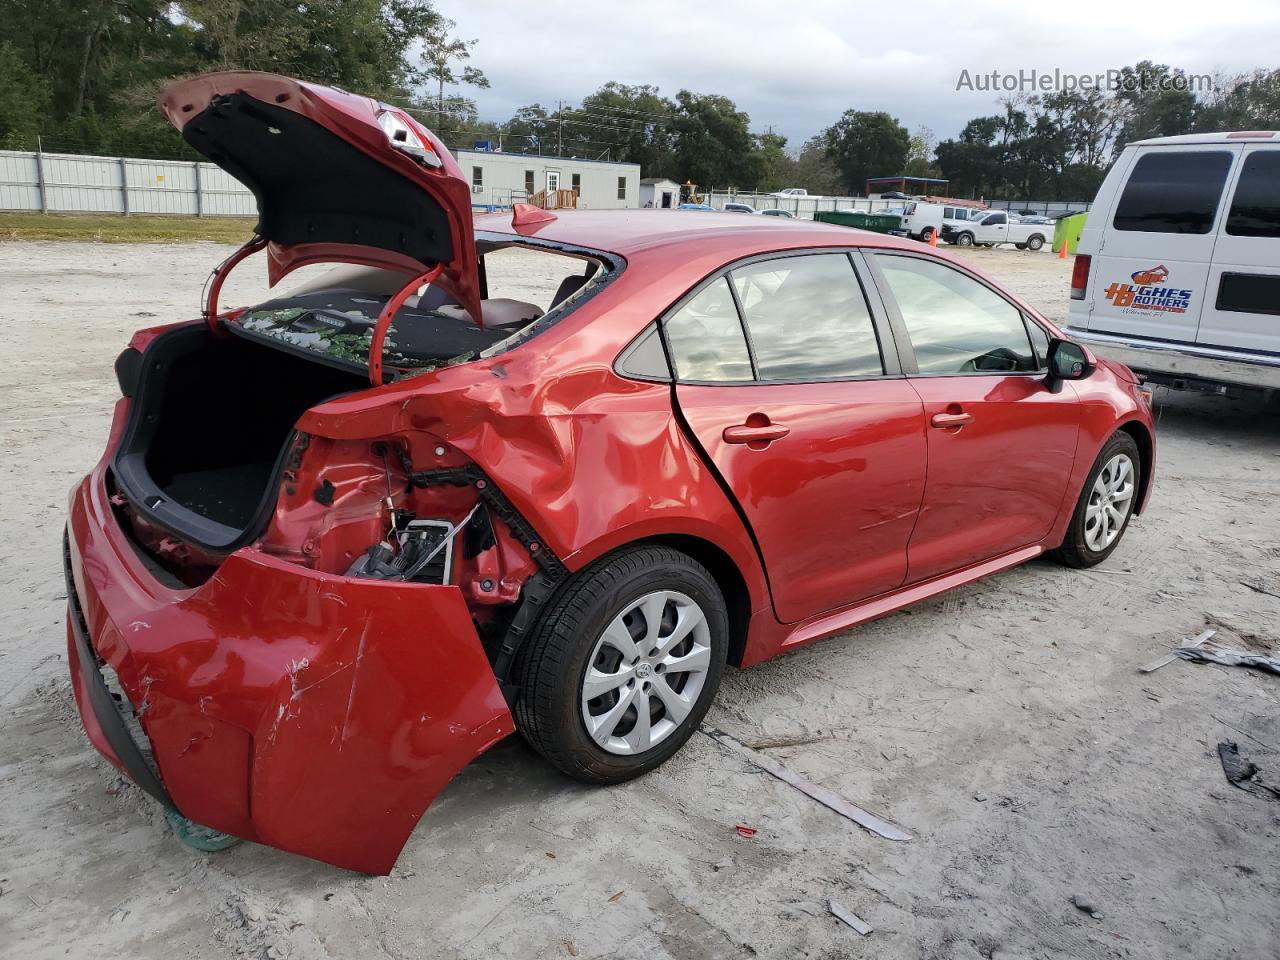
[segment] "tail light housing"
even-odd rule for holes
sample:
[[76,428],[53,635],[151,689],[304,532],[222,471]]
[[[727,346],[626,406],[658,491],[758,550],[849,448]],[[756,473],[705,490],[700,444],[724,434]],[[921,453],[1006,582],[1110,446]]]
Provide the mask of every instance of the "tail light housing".
[[1074,261],[1071,281],[1070,298],[1074,300],[1084,300],[1091,262],[1091,256],[1084,254],[1076,254]]

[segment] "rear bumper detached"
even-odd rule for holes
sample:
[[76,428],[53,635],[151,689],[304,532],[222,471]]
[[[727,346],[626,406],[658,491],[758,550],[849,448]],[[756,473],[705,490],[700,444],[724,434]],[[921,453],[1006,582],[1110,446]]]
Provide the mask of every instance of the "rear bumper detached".
[[207,827],[361,872],[388,873],[423,812],[452,777],[477,755],[513,731],[513,721],[457,587],[391,584],[316,573],[246,547],[230,556],[209,581],[196,589],[173,590],[156,582],[114,519],[100,467],[73,491],[64,557],[68,588],[68,652],[75,697],[88,738],[104,756],[162,804]]
[[1280,389],[1280,356],[1232,350],[1200,345],[1144,340],[1119,335],[1095,332],[1069,325],[1063,329],[1071,338],[1088,346],[1100,355],[1116,360],[1157,380],[1197,380],[1233,386],[1267,390]]

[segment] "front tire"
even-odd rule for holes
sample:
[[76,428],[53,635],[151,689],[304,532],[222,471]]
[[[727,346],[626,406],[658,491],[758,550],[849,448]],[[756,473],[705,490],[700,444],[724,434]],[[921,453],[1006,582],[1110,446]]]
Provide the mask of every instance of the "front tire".
[[1083,487],[1063,543],[1055,552],[1055,557],[1068,566],[1078,568],[1092,567],[1109,557],[1119,544],[1133,514],[1141,482],[1141,462],[1136,442],[1128,432],[1116,431],[1103,446]]
[[514,709],[517,727],[532,747],[568,776],[592,784],[614,784],[645,774],[671,757],[697,728],[714,697],[724,669],[728,646],[728,617],[725,602],[714,579],[704,567],[686,555],[664,546],[625,548],[578,573],[549,608],[519,656],[513,675],[522,688]]
[[974,237],[971,233],[963,232],[958,235],[956,241],[956,245],[964,247],[969,247],[974,245]]
[[932,227],[926,227],[921,232],[919,236],[920,243],[929,243],[934,232]]

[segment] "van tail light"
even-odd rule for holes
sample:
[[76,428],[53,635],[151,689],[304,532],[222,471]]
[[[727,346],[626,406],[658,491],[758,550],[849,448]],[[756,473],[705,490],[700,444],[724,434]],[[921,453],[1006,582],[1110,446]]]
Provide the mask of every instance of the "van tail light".
[[1084,300],[1091,262],[1091,255],[1077,254],[1074,260],[1071,282],[1070,297],[1075,300]]

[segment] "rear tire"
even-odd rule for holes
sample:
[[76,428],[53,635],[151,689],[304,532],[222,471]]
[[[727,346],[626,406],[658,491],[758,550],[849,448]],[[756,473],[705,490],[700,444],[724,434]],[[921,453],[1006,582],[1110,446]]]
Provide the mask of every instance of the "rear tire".
[[1137,502],[1141,479],[1141,462],[1136,442],[1128,432],[1117,431],[1104,444],[1084,484],[1063,543],[1052,555],[1070,568],[1087,568],[1102,562],[1117,548],[1127,528]]
[[726,662],[729,630],[726,604],[713,577],[700,563],[673,549],[657,546],[625,548],[578,573],[554,601],[521,652],[512,675],[522,688],[514,709],[517,728],[534,749],[567,775],[591,784],[617,784],[648,772],[676,753],[700,723],[716,693]]
[[1037,235],[1032,235],[1027,242],[1026,247],[1032,251],[1039,251],[1044,245],[1045,241],[1044,237]]

